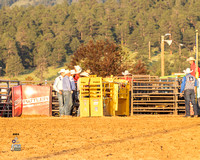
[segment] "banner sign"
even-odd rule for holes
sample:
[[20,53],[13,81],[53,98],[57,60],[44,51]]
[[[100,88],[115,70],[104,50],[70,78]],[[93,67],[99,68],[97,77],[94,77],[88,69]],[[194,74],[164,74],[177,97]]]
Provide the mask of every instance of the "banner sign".
[[19,111],[15,109],[19,108],[20,103],[21,104],[22,114],[25,115],[45,115],[50,116],[52,115],[51,102],[51,90],[50,86],[46,86],[28,85],[21,85],[23,86],[18,86],[16,87],[21,87],[21,97],[18,95],[20,95],[18,90],[16,89],[18,88],[13,87],[13,104],[14,116],[20,116]]
[[26,85],[22,86],[23,106],[23,115],[45,115],[49,116],[50,114],[50,86],[43,86],[29,85]]

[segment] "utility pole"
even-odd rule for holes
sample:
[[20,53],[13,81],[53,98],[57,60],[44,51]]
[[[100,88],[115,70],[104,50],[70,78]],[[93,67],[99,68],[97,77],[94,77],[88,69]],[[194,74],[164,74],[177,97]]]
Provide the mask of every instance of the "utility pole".
[[164,74],[164,36],[161,36],[161,75],[163,78]]
[[181,45],[179,43],[179,56],[181,56]]
[[149,59],[151,59],[151,44],[149,40]]
[[179,68],[178,72],[180,73],[180,67],[181,69],[180,65],[181,55],[181,45],[179,43]]
[[196,30],[196,78],[199,78],[198,65],[198,30]]

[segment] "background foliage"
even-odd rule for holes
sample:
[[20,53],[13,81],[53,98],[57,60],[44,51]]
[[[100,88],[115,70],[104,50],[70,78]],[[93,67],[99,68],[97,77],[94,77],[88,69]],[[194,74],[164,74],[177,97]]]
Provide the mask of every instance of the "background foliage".
[[[160,75],[160,42],[161,36],[168,32],[172,35],[164,38],[168,39],[172,39],[174,43],[169,47],[165,42],[165,51],[166,57],[165,68],[165,75],[170,74],[173,72],[179,72],[186,68],[188,64],[184,63],[187,57],[195,55],[193,51],[195,44],[195,30],[199,29],[200,23],[200,0],[148,0],[144,1],[138,0],[76,0],[70,1],[66,0],[62,1],[54,0],[27,1],[17,0],[0,0],[0,64],[3,68],[3,74],[10,76],[16,76],[25,72],[25,70],[34,69],[36,70],[40,79],[43,79],[48,66],[56,68],[66,63],[69,64],[69,58],[77,49],[82,44],[87,44],[91,39],[94,43],[100,40],[108,40],[118,46],[121,45],[123,52],[130,58],[125,58],[123,63],[127,69],[133,70],[134,66],[146,68],[148,73],[152,75]],[[179,43],[185,44],[181,48],[181,54],[179,57]],[[151,45],[151,60],[149,57],[149,41]]]

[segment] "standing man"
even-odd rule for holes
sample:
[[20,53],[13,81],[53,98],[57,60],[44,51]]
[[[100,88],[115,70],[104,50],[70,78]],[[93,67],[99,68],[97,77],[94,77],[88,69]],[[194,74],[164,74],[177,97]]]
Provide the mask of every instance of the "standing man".
[[76,90],[75,85],[74,79],[75,71],[76,70],[71,70],[70,73],[70,78],[69,76],[70,80],[72,89],[72,91],[75,91]]
[[80,76],[80,74],[82,70],[82,68],[81,67],[77,65],[78,66],[74,66],[75,72],[74,80],[76,85],[77,95],[79,98],[79,92],[77,83]]
[[194,113],[194,117],[198,117],[197,108],[197,106],[195,102],[195,87],[197,87],[197,82],[196,78],[192,75],[191,76],[192,70],[191,72],[190,68],[187,68],[187,69],[183,71],[186,75],[187,76],[183,77],[181,87],[180,95],[182,98],[183,94],[184,91],[185,104],[185,107],[186,113],[185,117],[190,117],[190,100],[193,106]]
[[75,106],[77,94],[76,93],[76,88],[74,80],[75,70],[71,70],[70,72],[71,76],[70,74],[70,79],[72,90],[72,107],[73,105],[71,113],[72,115],[73,109]]
[[70,71],[68,70],[66,70],[65,75],[63,79],[63,88],[64,104],[64,115],[70,116],[69,115],[71,114],[72,100],[72,95],[71,93],[72,89],[70,80],[69,76],[70,78]]
[[57,93],[57,95],[59,103],[59,113],[60,117],[64,115],[64,105],[63,90],[63,78],[65,75],[65,69],[61,69],[58,73],[61,75],[59,76],[55,79],[55,81],[53,87],[53,88]]
[[123,73],[121,74],[125,76],[121,79],[123,79],[127,80],[131,82],[132,78],[128,77],[129,74],[131,77],[131,72],[130,74],[128,70],[125,70],[125,72],[121,72]]
[[[194,75],[192,76],[196,77],[195,74],[196,70],[196,66],[194,57],[190,57],[186,60],[190,63],[190,69],[192,70],[191,75]],[[200,69],[198,66],[198,72],[200,73]],[[199,75],[200,75],[200,74],[199,74]]]
[[74,66],[75,72],[76,73],[74,78],[75,82],[77,82],[80,76],[80,74],[82,70],[82,68],[78,65],[76,66]]

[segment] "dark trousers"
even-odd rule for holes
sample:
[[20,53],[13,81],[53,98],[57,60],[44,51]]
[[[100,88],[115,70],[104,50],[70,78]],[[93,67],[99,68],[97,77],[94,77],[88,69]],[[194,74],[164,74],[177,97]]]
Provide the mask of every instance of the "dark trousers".
[[193,89],[188,89],[184,91],[185,105],[186,112],[186,116],[190,116],[190,100],[192,104],[193,105],[194,115],[198,115],[197,110],[197,106],[195,102],[195,93]]

